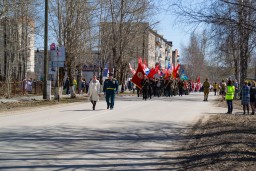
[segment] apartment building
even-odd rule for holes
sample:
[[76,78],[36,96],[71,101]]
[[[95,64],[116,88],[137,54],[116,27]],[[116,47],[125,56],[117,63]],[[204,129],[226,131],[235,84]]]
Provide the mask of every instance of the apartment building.
[[0,81],[13,80],[21,80],[26,77],[30,77],[34,72],[34,32],[35,24],[33,20],[28,20],[25,24],[22,19],[2,18],[0,22],[0,77]]
[[[168,68],[168,63],[173,61],[172,56],[172,42],[167,40],[161,35],[157,33],[157,31],[151,29],[149,23],[123,23],[124,32],[127,32],[125,40],[129,40],[123,46],[122,53],[124,54],[123,59],[131,63],[132,67],[137,67],[137,61],[138,57],[141,57],[143,61],[147,62],[149,68],[155,67],[156,64],[160,64],[161,68]],[[112,36],[112,30],[111,28],[113,23],[105,22],[101,24],[101,57],[107,57],[109,60],[110,67],[113,67],[113,55],[112,48],[115,43],[118,45],[118,42],[113,42]],[[118,41],[118,37],[115,39]]]

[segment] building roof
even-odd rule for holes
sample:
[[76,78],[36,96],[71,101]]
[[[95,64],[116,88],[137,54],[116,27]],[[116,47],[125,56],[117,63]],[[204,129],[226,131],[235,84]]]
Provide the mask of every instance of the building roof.
[[155,35],[155,36],[160,38],[167,44],[172,47],[172,41],[169,41],[163,37],[163,35],[158,34],[157,31],[153,30],[154,29],[149,29],[149,33],[150,32]]

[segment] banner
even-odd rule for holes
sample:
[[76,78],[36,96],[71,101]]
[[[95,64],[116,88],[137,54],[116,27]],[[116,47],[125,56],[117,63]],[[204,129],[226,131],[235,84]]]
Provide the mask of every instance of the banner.
[[180,64],[178,64],[173,70],[173,78],[177,78],[178,74],[178,69],[179,71]]
[[157,74],[159,70],[159,65],[156,65],[156,67],[151,69],[148,75],[147,74],[148,78],[154,78],[155,74]]
[[185,73],[184,69],[182,69],[181,74],[181,79],[184,80],[188,80],[188,78]]
[[145,74],[143,68],[142,67],[142,63],[139,63],[138,66],[137,70],[134,76],[133,76],[131,81],[135,84],[141,89],[142,88],[141,83],[143,79]]

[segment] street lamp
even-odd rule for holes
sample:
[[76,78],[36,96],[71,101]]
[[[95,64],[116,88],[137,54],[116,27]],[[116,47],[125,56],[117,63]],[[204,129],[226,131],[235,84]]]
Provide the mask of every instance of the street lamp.
[[143,34],[143,46],[142,44],[143,48],[142,54],[143,56],[143,61],[145,58],[145,36],[146,32],[150,27],[159,23],[161,22],[159,21],[158,21],[154,23],[150,25],[149,25],[144,29]]

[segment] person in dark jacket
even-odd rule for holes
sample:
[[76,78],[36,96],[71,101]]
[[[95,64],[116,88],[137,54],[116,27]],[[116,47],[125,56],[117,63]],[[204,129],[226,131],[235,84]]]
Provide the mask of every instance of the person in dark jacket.
[[154,95],[155,82],[153,78],[150,78],[149,81],[150,84],[149,97],[151,100],[153,93]]
[[166,97],[170,97],[171,95],[170,89],[171,85],[170,77],[167,77],[164,84],[164,89],[165,95]]
[[183,94],[183,90],[184,84],[182,80],[179,80],[178,82],[179,96],[182,96]]
[[252,112],[251,114],[254,115],[255,111],[256,101],[255,95],[256,97],[256,91],[255,82],[253,82],[255,81],[251,82],[250,95],[250,104]]
[[144,78],[141,83],[142,86],[143,100],[147,100],[147,99],[149,96],[150,84],[149,80],[145,74],[144,77]]
[[66,95],[69,95],[70,93],[70,81],[68,76],[65,82],[64,86],[66,90]]
[[113,74],[111,73],[109,73],[109,78],[104,81],[103,92],[104,92],[107,104],[107,109],[110,109],[111,111],[114,107],[115,94],[118,93],[118,79],[117,81],[114,77],[113,79]]
[[241,94],[242,96],[241,104],[243,105],[243,109],[244,113],[243,113],[245,116],[246,110],[247,108],[247,112],[249,115],[249,111],[250,95],[250,87],[249,87],[247,82],[244,82],[244,85],[243,85]]

